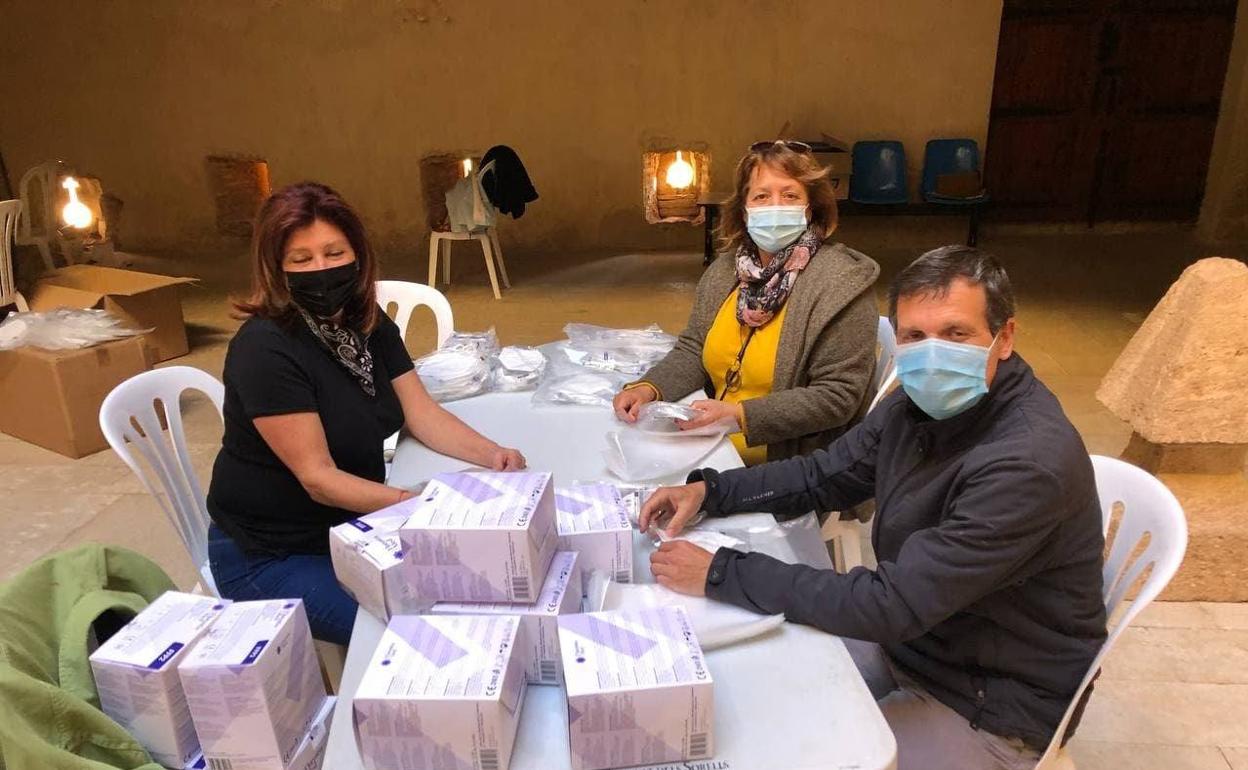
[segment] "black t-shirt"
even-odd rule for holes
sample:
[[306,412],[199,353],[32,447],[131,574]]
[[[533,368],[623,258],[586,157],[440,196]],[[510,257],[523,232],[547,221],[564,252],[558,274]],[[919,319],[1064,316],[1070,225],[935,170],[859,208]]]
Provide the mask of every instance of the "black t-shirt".
[[403,414],[391,380],[414,369],[395,323],[383,314],[367,343],[374,362],[375,397],[367,395],[356,380],[326,351],[303,323],[287,328],[272,320],[253,318],[244,323],[230,343],[224,364],[224,442],[215,462],[206,504],[214,522],[249,554],[327,553],[329,528],[350,519],[356,514],[315,502],[255,429],[253,418],[310,411],[319,415],[332,459],[340,470],[377,482],[384,482],[383,441],[403,425]]

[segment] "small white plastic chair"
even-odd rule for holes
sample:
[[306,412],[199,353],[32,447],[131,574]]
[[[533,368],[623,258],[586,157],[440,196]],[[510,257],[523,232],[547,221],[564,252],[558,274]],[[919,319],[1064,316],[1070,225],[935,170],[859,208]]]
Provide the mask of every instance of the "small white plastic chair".
[[[141,373],[123,382],[111,391],[100,406],[100,426],[109,445],[139,478],[146,489],[158,502],[177,531],[201,577],[203,585],[214,595],[219,596],[208,562],[207,533],[210,521],[205,498],[187,449],[179,399],[186,390],[195,390],[207,395],[221,415],[224,398],[224,385],[214,377],[194,367],[174,366]],[[147,462],[146,472],[135,456],[136,451]],[[167,436],[161,428],[162,415],[169,429]]]
[[[1101,668],[1107,655],[1134,618],[1162,592],[1179,568],[1187,548],[1188,530],[1184,512],[1179,502],[1164,484],[1148,472],[1118,459],[1093,455],[1092,460],[1103,517],[1103,529],[1110,549],[1103,567],[1103,594],[1108,622],[1108,637],[1087,672],[1044,754],[1036,765],[1037,770],[1075,770],[1074,762],[1062,744],[1062,739],[1084,693]],[[1147,570],[1147,576],[1134,599],[1124,610],[1123,601],[1130,590]],[[1121,505],[1121,515],[1115,535],[1110,540],[1109,533],[1117,505]]]
[[[51,245],[55,239],[57,218],[55,210],[57,183],[64,166],[60,161],[49,161],[31,168],[21,178],[18,191],[23,207],[17,223],[16,242],[20,245],[33,245],[37,247],[47,270],[56,269],[51,252]],[[36,228],[31,221],[37,215],[40,225]]]
[[20,199],[0,201],[0,307],[15,304],[20,312],[29,311],[25,298],[16,289],[12,256],[12,249],[17,221],[22,210],[22,203]]
[[495,228],[489,227],[480,230],[470,231],[434,231],[430,232],[429,253],[429,287],[436,286],[438,258],[441,252],[444,283],[450,285],[451,257],[451,242],[473,240],[481,245],[486,266],[495,299],[502,299],[494,263],[496,259],[504,288],[511,288],[505,264]]
[[[863,564],[861,537],[862,523],[856,520],[841,520],[832,513],[820,528],[824,542],[833,542],[833,562],[839,572],[846,572]],[[868,409],[868,413],[875,408],[895,380],[896,336],[888,316],[880,316],[877,327],[877,360],[871,383],[875,395]]]
[[412,282],[388,280],[378,280],[376,284],[376,296],[378,304],[388,313],[392,304],[396,309],[393,318],[404,340],[412,314],[417,307],[425,306],[431,309],[435,317],[437,346],[440,347],[454,331],[454,323],[451,305],[443,294],[431,286]]

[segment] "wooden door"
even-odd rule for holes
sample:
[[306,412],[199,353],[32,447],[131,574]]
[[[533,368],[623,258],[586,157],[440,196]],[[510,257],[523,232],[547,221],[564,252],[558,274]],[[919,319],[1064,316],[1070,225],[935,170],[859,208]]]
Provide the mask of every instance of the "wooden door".
[[1234,24],[1236,0],[1007,0],[1003,13],[985,164],[986,185],[992,197],[994,215],[1013,219],[1084,220],[1194,219],[1199,212]]

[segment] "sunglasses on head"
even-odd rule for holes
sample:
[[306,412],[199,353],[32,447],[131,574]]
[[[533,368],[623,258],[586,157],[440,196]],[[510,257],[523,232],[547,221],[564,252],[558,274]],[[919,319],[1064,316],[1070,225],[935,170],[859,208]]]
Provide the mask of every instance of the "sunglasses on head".
[[765,151],[774,147],[780,145],[796,153],[812,153],[812,147],[808,144],[804,142],[792,140],[778,140],[773,140],[754,142],[749,148],[751,152],[760,152]]

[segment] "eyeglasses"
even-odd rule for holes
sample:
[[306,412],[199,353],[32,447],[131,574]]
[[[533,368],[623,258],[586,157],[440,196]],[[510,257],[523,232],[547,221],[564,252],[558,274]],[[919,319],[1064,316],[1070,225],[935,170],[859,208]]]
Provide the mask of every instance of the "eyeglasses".
[[800,141],[775,139],[777,140],[761,141],[753,143],[748,149],[752,152],[762,152],[780,145],[796,153],[804,154],[813,152],[812,148],[809,144]]

